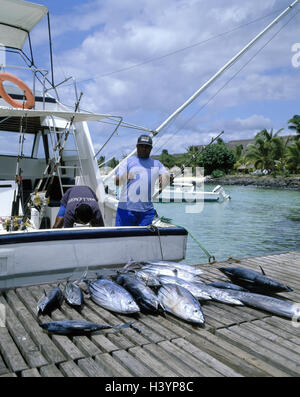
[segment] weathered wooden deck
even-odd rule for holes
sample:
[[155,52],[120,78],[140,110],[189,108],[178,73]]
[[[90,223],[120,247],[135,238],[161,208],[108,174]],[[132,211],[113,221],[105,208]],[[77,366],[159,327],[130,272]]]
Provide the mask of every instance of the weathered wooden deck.
[[[142,331],[141,335],[129,328],[117,333],[111,330],[105,330],[86,336],[71,337],[48,334],[39,327],[36,312],[36,304],[45,289],[50,289],[49,285],[13,289],[0,295],[0,303],[4,304],[6,309],[6,327],[0,327],[0,376],[35,377],[235,377],[298,377],[300,373],[300,328],[295,327],[291,321],[277,317],[267,313],[246,307],[236,307],[214,302],[203,304],[203,309],[206,319],[205,328],[196,327],[167,314],[166,317],[140,314],[134,319],[135,325]],[[300,252],[291,252],[282,254],[228,261],[211,265],[201,265],[204,271],[203,279],[209,281],[226,279],[217,268],[231,263],[235,266],[245,266],[259,271],[258,265],[263,266],[266,274],[291,286],[295,291],[279,295],[287,297],[296,302],[300,302]],[[114,314],[103,309],[87,298],[81,313],[71,308],[65,303],[51,314],[52,320],[75,319],[115,325],[128,321],[132,321],[132,317]],[[49,316],[40,316],[42,322],[50,320]]]

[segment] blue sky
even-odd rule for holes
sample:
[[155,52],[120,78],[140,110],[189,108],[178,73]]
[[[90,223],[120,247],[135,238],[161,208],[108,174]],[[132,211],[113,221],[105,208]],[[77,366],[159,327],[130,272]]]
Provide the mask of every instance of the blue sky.
[[[82,108],[99,113],[107,113],[122,117],[127,122],[155,129],[195,91],[282,11],[290,4],[292,0],[205,0],[93,0],[89,1],[69,0],[43,0],[31,2],[45,5],[50,9],[56,83],[70,76],[75,77],[79,90],[83,90]],[[223,140],[252,138],[263,128],[278,130],[284,127],[283,135],[289,134],[288,121],[294,114],[300,114],[300,65],[292,64],[292,59],[300,61],[300,43],[298,52],[292,52],[292,46],[300,42],[300,4],[241,59],[206,91],[179,117],[159,135],[152,153],[157,155],[165,148],[171,153],[183,152],[190,145],[207,143],[223,129]],[[140,131],[121,129],[102,153],[107,158],[114,155],[119,158],[133,149]],[[32,31],[32,38],[37,66],[49,68],[46,25],[44,20]],[[112,127],[98,123],[89,123],[91,133],[96,152],[112,132]],[[61,90],[62,101],[74,107],[73,88],[69,85]]]

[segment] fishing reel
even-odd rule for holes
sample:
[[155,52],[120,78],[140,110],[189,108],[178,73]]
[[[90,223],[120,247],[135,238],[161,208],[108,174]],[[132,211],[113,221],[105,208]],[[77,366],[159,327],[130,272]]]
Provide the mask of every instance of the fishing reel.
[[24,230],[25,228],[25,227],[22,216],[8,216],[10,217],[1,218],[2,229],[8,231],[6,232],[13,231]]

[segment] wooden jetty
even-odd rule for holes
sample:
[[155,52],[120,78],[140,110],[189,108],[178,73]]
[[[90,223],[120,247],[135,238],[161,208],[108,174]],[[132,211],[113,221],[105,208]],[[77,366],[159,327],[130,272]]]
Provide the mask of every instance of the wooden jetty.
[[[12,289],[0,294],[0,304],[4,305],[6,317],[5,326],[0,327],[0,377],[205,377],[298,377],[300,373],[300,324],[270,314],[247,307],[237,307],[210,301],[202,305],[206,320],[205,328],[200,328],[189,324],[170,315],[160,316],[140,314],[135,317],[114,314],[100,307],[87,298],[80,312],[63,303],[61,308],[52,312],[51,317],[43,316],[37,319],[36,305],[44,290],[52,288],[53,284]],[[221,263],[199,265],[203,270],[204,281],[226,280],[225,276],[217,268],[230,265],[248,267],[259,271],[259,264],[263,267],[267,275],[287,284],[293,288],[293,292],[277,294],[300,303],[300,252],[290,252],[279,254],[247,258],[239,260],[231,259]],[[105,330],[86,336],[73,336],[49,335],[38,325],[39,321],[60,320],[64,319],[84,320],[115,325],[133,320],[135,326],[141,330],[141,335],[133,329],[127,328],[118,333],[113,330]]]

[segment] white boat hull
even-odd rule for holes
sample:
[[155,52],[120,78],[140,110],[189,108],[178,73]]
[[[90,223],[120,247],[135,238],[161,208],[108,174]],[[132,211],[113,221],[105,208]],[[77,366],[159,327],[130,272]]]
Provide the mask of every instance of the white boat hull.
[[223,188],[219,185],[210,192],[195,188],[193,185],[189,186],[178,186],[174,185],[174,189],[166,188],[155,198],[155,202],[167,203],[171,203],[175,202],[180,203],[180,202],[184,203],[203,202],[222,202],[225,200],[230,198],[230,196],[226,194]]
[[146,227],[98,228],[84,228],[74,229],[60,229],[26,232],[15,232],[0,234],[0,290],[35,284],[51,282],[70,277],[75,277],[83,272],[88,266],[89,271],[105,272],[122,266],[131,260],[137,261],[162,260],[178,261],[184,259],[186,248],[187,233],[185,229],[173,227],[157,229],[152,230]]

